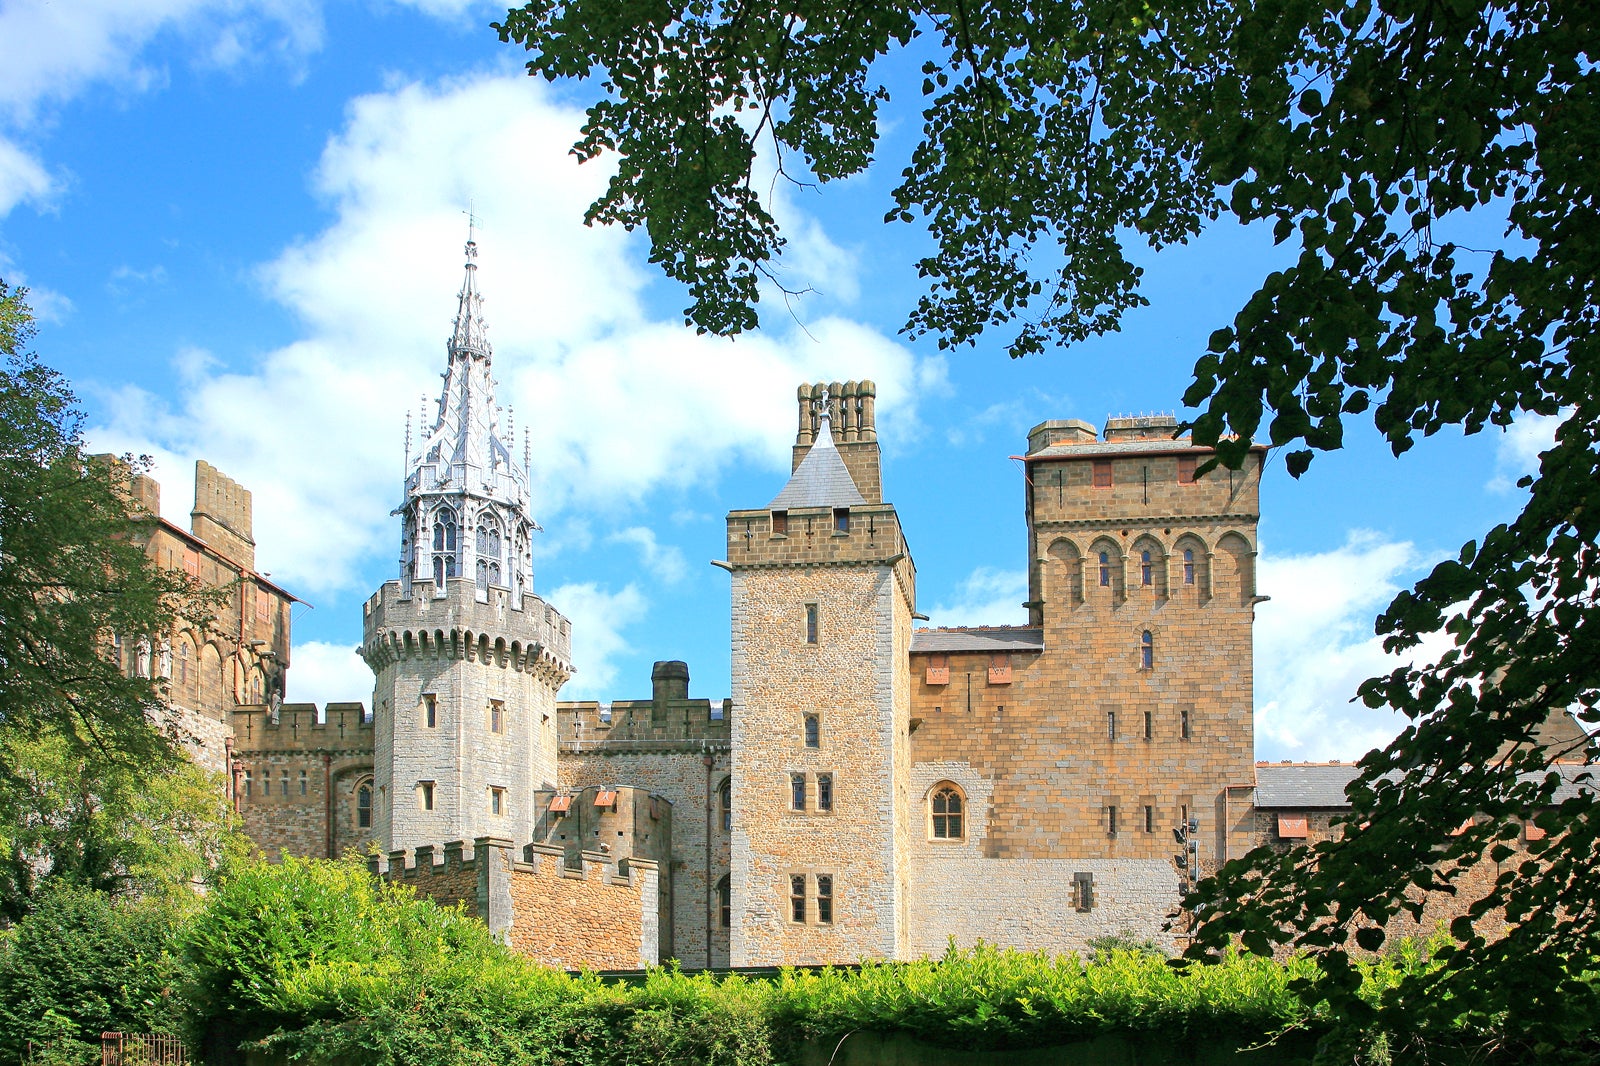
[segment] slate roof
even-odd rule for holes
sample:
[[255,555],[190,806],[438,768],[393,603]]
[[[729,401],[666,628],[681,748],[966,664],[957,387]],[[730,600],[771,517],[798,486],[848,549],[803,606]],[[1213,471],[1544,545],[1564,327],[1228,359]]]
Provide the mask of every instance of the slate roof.
[[823,418],[821,432],[817,441],[808,451],[784,488],[769,505],[770,510],[782,510],[817,507],[839,508],[866,505],[833,441],[828,419]]
[[[1354,763],[1315,764],[1314,763],[1256,765],[1256,807],[1261,809],[1344,808],[1349,806],[1343,790],[1360,772]],[[1554,805],[1600,787],[1600,767],[1569,763],[1552,767],[1562,778],[1551,799]],[[1522,780],[1539,779],[1542,774],[1521,775]]]
[[1256,769],[1256,807],[1261,809],[1282,808],[1344,808],[1349,806],[1343,790],[1360,772],[1353,763],[1301,763],[1296,764],[1257,764]]
[[999,626],[926,629],[917,629],[912,633],[911,653],[946,652],[960,652],[1041,651],[1043,647],[1043,631],[1039,628]]

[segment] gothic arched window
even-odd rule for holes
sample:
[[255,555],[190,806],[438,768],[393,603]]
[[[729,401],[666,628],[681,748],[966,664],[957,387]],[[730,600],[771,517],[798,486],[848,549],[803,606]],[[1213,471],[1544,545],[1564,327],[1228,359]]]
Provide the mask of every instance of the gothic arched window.
[[724,778],[719,789],[719,802],[721,817],[721,823],[723,831],[731,831],[732,800],[731,787],[731,778]]
[[944,783],[936,788],[931,797],[930,805],[932,838],[938,839],[958,840],[964,838],[963,819],[964,802],[962,792],[954,784]]
[[1153,668],[1153,639],[1151,631],[1146,630],[1142,632],[1140,639],[1140,669],[1149,670]]
[[456,576],[456,558],[458,526],[454,512],[447,508],[441,507],[434,515],[433,547],[434,555],[433,565],[435,582],[442,585],[445,579]]
[[804,742],[806,748],[818,748],[820,744],[820,717],[814,713],[804,716]]
[[1153,569],[1151,552],[1148,549],[1141,552],[1141,585],[1149,586],[1153,584]]
[[1194,553],[1192,549],[1185,549],[1183,553],[1183,580],[1185,584],[1195,584],[1195,570]]
[[357,789],[357,823],[359,828],[372,828],[372,790],[370,784],[364,783]]

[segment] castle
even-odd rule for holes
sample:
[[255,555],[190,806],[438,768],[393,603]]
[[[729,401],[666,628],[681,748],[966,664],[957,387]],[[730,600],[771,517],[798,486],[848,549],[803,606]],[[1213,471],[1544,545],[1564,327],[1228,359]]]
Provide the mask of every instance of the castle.
[[[685,663],[657,662],[648,699],[602,704],[558,699],[571,672],[571,622],[534,592],[528,473],[501,426],[471,243],[436,421],[406,466],[398,573],[365,602],[362,654],[376,676],[371,704],[282,704],[290,595],[254,571],[249,493],[201,462],[191,532],[160,522],[150,540],[158,559],[215,583],[236,582],[239,601],[205,632],[180,632],[160,656],[175,710],[196,737],[201,760],[225,772],[248,831],[266,851],[330,857],[377,843],[374,871],[471,909],[517,949],[552,965],[614,970],[674,959],[687,968],[921,957],[978,941],[1055,951],[1080,950],[1095,936],[1126,934],[1171,942],[1164,925],[1189,881],[1252,847],[1326,833],[1353,768],[1256,765],[1253,755],[1252,658],[1260,446],[1240,470],[1201,470],[1212,453],[1178,436],[1174,418],[1048,421],[1032,430],[1024,458],[1030,618],[1026,627],[917,628],[916,572],[908,538],[882,484],[872,381],[800,386],[791,477],[768,502],[729,513],[722,568],[732,584],[732,700],[691,699]],[[158,514],[155,483],[139,479],[134,494]]]

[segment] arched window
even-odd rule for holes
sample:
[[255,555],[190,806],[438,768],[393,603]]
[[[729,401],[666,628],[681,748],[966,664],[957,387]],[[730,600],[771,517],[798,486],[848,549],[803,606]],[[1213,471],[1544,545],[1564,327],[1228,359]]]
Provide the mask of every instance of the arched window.
[[729,875],[724,875],[717,883],[716,888],[720,926],[728,929],[731,925],[731,888]]
[[933,839],[958,840],[964,838],[964,800],[961,792],[956,786],[946,783],[936,787],[931,797],[931,830]]
[[1153,570],[1151,553],[1148,549],[1141,552],[1141,584],[1145,586],[1149,586],[1153,584]]
[[809,714],[804,717],[804,743],[806,748],[820,748],[820,720],[817,714]]
[[1195,583],[1195,570],[1194,553],[1192,549],[1185,549],[1183,552],[1183,583],[1191,585]]
[[1149,670],[1153,668],[1153,640],[1152,633],[1147,630],[1142,632],[1140,639],[1140,669]]
[[477,585],[480,591],[486,590],[489,584],[501,584],[502,537],[497,524],[492,518],[487,518],[481,520],[477,533]]
[[456,576],[457,523],[454,512],[447,508],[441,507],[434,515],[433,549],[434,553],[434,581],[441,585],[447,578]]
[[1105,587],[1109,587],[1111,583],[1111,574],[1109,553],[1106,551],[1101,551],[1098,556],[1099,566],[1099,585]]
[[732,808],[731,785],[731,778],[724,778],[719,789],[719,803],[721,815],[721,824],[724,831],[731,831],[731,816]]
[[372,790],[370,784],[364,783],[358,788],[356,797],[357,817],[358,828],[372,828]]

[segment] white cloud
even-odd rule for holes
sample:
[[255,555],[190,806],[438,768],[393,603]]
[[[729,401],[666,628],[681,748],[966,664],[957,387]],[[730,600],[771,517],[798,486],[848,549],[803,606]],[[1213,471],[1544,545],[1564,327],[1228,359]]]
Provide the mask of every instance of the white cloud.
[[312,596],[354,586],[365,560],[393,555],[405,412],[417,412],[419,392],[434,397],[461,278],[462,207],[473,200],[481,217],[479,275],[503,402],[515,407],[517,425],[532,429],[536,516],[560,536],[542,538],[541,555],[584,532],[590,519],[626,511],[655,490],[706,484],[731,463],[752,460],[785,470],[794,423],[793,390],[798,381],[872,377],[879,385],[879,421],[886,438],[914,436],[916,382],[930,373],[893,339],[845,319],[824,318],[802,331],[760,333],[729,340],[695,335],[678,324],[651,320],[640,299],[648,276],[641,248],[620,231],[583,227],[582,213],[608,176],[599,166],[577,167],[567,152],[582,113],[552,104],[542,84],[519,74],[474,76],[440,85],[405,84],[352,102],[344,129],[329,140],[314,181],[336,219],[326,230],[291,247],[259,272],[267,289],[304,322],[304,337],[245,368],[213,369],[186,352],[176,362],[189,380],[175,409],[131,388],[109,397],[110,423],[90,435],[115,447],[211,461],[254,491],[258,559],[292,588]]
[[316,641],[295,643],[292,653],[291,669],[287,672],[287,702],[306,702],[325,707],[328,702],[360,702],[370,707],[374,677],[365,662],[353,646]]
[[645,527],[635,526],[612,534],[606,538],[609,543],[630,544],[638,551],[641,563],[650,573],[655,580],[667,585],[679,583],[686,575],[687,569],[683,555],[677,547],[660,545],[653,530]]
[[38,208],[48,204],[58,190],[57,182],[50,175],[41,161],[13,141],[0,134],[0,217],[3,217],[19,204],[30,203]]
[[1404,725],[1394,712],[1372,710],[1351,701],[1360,683],[1410,661],[1428,661],[1444,650],[1442,641],[1428,642],[1405,658],[1386,654],[1373,630],[1373,619],[1400,588],[1402,577],[1418,570],[1428,560],[1409,542],[1391,542],[1374,533],[1356,530],[1337,550],[1300,556],[1261,555],[1258,589],[1273,598],[1258,608],[1255,629],[1256,734],[1258,758],[1356,758],[1377,745],[1387,743]]
[[1497,444],[1495,476],[1485,486],[1492,492],[1512,492],[1521,476],[1538,473],[1540,454],[1553,446],[1557,428],[1571,414],[1570,410],[1553,416],[1524,413],[1509,427],[1504,430]]
[[590,582],[562,585],[552,590],[547,599],[572,621],[572,659],[581,669],[562,689],[561,697],[568,700],[603,698],[615,690],[618,678],[617,657],[632,650],[621,631],[641,620],[647,612],[647,600],[633,583],[616,592],[610,592]]
[[957,587],[954,599],[928,609],[929,621],[921,624],[927,626],[1027,625],[1027,613],[1022,604],[1027,598],[1027,574],[1025,570],[1006,570],[989,567],[978,567]]

